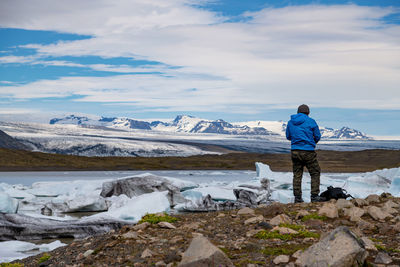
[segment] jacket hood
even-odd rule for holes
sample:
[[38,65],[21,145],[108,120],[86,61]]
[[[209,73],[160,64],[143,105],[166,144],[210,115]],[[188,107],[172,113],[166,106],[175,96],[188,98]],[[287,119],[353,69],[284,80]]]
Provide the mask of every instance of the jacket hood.
[[291,115],[291,120],[294,125],[300,125],[305,122],[308,116],[307,115],[302,113],[298,113],[298,114]]

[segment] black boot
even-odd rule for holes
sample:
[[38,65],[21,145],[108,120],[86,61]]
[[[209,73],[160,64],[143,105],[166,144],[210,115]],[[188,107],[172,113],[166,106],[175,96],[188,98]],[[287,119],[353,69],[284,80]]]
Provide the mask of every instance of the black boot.
[[295,203],[303,203],[304,201],[301,196],[295,196],[294,204]]
[[327,200],[325,198],[318,195],[311,195],[311,202],[323,202]]

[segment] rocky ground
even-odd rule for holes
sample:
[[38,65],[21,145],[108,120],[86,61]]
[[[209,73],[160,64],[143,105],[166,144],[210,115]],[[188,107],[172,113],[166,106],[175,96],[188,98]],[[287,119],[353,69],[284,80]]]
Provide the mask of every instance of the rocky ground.
[[[400,266],[400,199],[387,194],[372,195],[367,198],[348,201],[342,199],[319,203],[281,204],[262,205],[257,208],[203,213],[193,213],[174,215],[176,221],[157,223],[144,222],[136,225],[125,226],[118,231],[112,231],[106,234],[75,241],[69,245],[44,254],[33,256],[13,263],[20,263],[24,266],[176,266],[184,261],[189,263],[181,266],[199,266],[190,263],[191,257],[205,257],[204,262],[209,262],[207,266],[309,266],[304,261],[310,258],[307,253],[312,253],[310,246],[332,241],[336,237],[326,237],[329,233],[340,226],[347,226],[355,236],[355,245],[343,240],[343,246],[357,246],[359,261],[363,261],[365,266]],[[340,249],[342,240],[337,239],[336,245],[329,244],[325,250],[336,257],[341,253],[345,253],[354,248]],[[342,259],[341,264],[333,266],[352,266],[349,262]],[[152,219],[161,219],[164,214],[159,214]],[[207,256],[193,255],[206,251]],[[193,239],[205,237],[195,244]],[[224,264],[217,263],[223,257]],[[190,245],[192,250],[185,253]],[[346,255],[347,259],[355,255]],[[337,246],[337,251],[330,251]],[[329,266],[321,264],[316,266]],[[216,256],[219,252],[223,255]],[[203,240],[209,240],[211,244]]]

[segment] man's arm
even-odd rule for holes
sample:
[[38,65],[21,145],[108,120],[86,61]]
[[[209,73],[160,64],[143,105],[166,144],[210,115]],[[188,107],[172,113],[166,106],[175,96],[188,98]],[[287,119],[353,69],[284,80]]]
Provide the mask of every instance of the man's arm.
[[290,128],[290,124],[288,122],[286,129],[286,138],[289,140],[291,140],[291,136],[289,128]]
[[321,134],[318,126],[315,122],[315,127],[313,129],[313,134],[315,143],[318,143],[321,138]]

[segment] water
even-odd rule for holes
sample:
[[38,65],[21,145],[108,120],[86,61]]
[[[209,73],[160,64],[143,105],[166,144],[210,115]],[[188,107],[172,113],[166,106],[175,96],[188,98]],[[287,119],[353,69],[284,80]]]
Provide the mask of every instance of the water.
[[203,170],[197,170],[167,171],[162,171],[66,171],[38,172],[0,172],[0,183],[2,182],[10,184],[21,184],[27,186],[31,186],[34,182],[55,181],[93,180],[115,179],[146,173],[151,173],[158,176],[166,176],[194,182],[197,183],[207,183],[215,181],[220,182],[229,182],[236,181],[245,182],[253,179],[256,175],[256,171],[246,170],[231,170],[227,171]]

